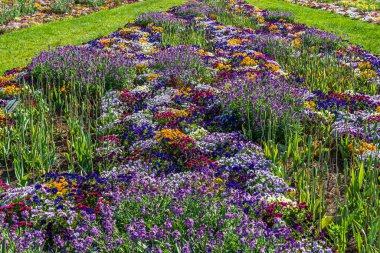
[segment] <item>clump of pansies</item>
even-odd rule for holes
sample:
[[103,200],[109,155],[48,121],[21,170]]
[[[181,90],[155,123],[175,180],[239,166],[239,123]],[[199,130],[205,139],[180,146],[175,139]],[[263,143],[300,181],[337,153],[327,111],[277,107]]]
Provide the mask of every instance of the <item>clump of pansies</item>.
[[4,192],[10,188],[11,187],[7,185],[7,184],[0,180],[0,194]]

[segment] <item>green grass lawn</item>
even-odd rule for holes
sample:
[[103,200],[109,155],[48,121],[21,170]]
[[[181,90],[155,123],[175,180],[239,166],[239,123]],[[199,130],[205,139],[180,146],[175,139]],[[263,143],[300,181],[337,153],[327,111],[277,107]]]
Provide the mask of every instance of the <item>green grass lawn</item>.
[[27,58],[30,59],[42,50],[48,49],[49,46],[54,47],[70,44],[73,45],[80,44],[103,35],[106,35],[114,31],[118,28],[123,27],[129,20],[133,19],[138,15],[145,12],[166,10],[173,6],[182,4],[186,0],[144,0],[146,1],[131,4],[109,10],[101,11],[90,15],[77,18],[54,22],[28,28],[21,30],[8,33],[0,36],[0,74],[9,69],[27,64]]
[[294,13],[296,22],[305,24],[312,27],[318,28],[322,30],[330,32],[348,39],[353,43],[361,45],[366,49],[376,54],[380,54],[380,25],[379,25],[357,20],[353,20],[347,17],[321,10],[306,7],[278,0],[245,0],[249,3],[260,8],[265,9]]

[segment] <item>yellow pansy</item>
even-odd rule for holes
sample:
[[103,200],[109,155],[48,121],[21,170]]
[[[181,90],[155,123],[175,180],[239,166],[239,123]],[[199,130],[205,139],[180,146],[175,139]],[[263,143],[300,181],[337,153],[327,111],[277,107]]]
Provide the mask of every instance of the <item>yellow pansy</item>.
[[187,137],[186,134],[182,133],[179,129],[175,128],[177,129],[165,129],[161,130],[156,133],[155,139],[160,142],[165,139],[169,139],[169,143],[173,143],[174,141],[179,140],[183,138]]
[[248,56],[246,56],[242,61],[240,64],[240,66],[253,66],[257,65],[257,61],[253,59]]
[[227,42],[228,46],[241,45],[242,43],[241,39],[237,38],[233,38],[231,39]]
[[310,100],[312,101],[306,101],[305,104],[305,108],[315,108],[316,105],[314,101]]
[[159,74],[155,73],[152,73],[148,75],[147,80],[150,81],[157,78],[158,76],[159,78]]
[[255,80],[257,76],[257,74],[255,73],[247,72],[246,74],[246,78],[250,80],[255,81]]
[[152,26],[151,30],[152,28],[152,32],[158,33],[162,33],[164,31],[163,27],[156,26]]
[[[61,196],[66,195],[64,194],[70,193],[71,188],[69,187],[68,186],[68,182],[63,178],[62,178],[58,181],[54,181],[50,183],[45,184],[45,186],[51,189],[57,189],[57,191],[56,195]],[[71,184],[74,186],[77,184],[75,183]]]
[[269,68],[273,70],[273,71],[277,71],[281,68],[277,65],[272,63],[266,63],[265,65]]
[[301,43],[301,39],[297,38],[293,40],[292,39],[292,43],[295,47],[299,48]]
[[15,81],[15,75],[11,74],[12,75],[0,76],[0,83],[3,82],[8,82]]
[[189,115],[188,112],[184,111],[186,110],[180,110],[174,109],[170,111],[176,116],[179,117],[187,117]]
[[14,85],[9,85],[11,86],[7,86],[3,88],[3,92],[6,94],[11,95],[15,95],[20,93],[20,88]]
[[273,31],[278,30],[278,26],[273,24],[269,26],[269,30]]
[[2,108],[0,108],[0,118],[5,118],[5,113],[4,113]]
[[227,64],[224,64],[220,62],[218,62],[216,68],[219,70],[229,70],[231,69],[231,65]]

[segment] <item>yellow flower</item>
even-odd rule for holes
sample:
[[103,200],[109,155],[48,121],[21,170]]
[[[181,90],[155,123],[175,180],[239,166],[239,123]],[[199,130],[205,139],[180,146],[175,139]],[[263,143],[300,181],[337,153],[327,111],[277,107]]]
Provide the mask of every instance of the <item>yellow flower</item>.
[[272,63],[267,63],[265,64],[269,69],[270,67],[273,71],[277,71],[281,68],[279,66]]
[[148,41],[144,39],[140,39],[139,42],[143,44],[147,44],[148,42]]
[[246,78],[250,80],[255,81],[255,80],[257,76],[257,74],[255,73],[247,72],[246,74]]
[[300,47],[301,39],[297,38],[293,40],[292,39],[292,43],[295,47],[299,48]]
[[367,151],[376,151],[377,149],[377,147],[373,144],[362,141],[359,147],[360,148],[354,148],[353,142],[348,145],[348,149],[351,151],[353,151],[355,155],[360,154],[358,153],[363,154]]
[[237,38],[233,38],[231,39],[227,42],[228,46],[241,45],[242,43],[241,39]]
[[[68,193],[70,188],[66,187],[68,186],[68,182],[63,178],[62,178],[58,181],[60,182],[54,181],[50,183],[45,184],[45,186],[51,189],[57,189],[57,191],[56,195],[61,196],[62,196]],[[75,186],[74,183],[73,186]]]
[[219,70],[229,70],[231,69],[231,65],[227,64],[226,65],[220,62],[218,62],[216,68]]
[[0,83],[3,82],[8,82],[15,81],[15,75],[11,74],[10,75],[2,76],[0,76]]
[[158,33],[162,33],[164,31],[163,27],[156,26],[152,26],[151,30],[152,28],[152,32]]
[[148,80],[149,81],[150,81],[157,78],[159,75],[160,74],[152,73],[150,74],[149,74],[147,78]]
[[273,24],[269,26],[269,30],[274,31],[274,30],[278,30],[278,26]]
[[315,108],[316,105],[314,101],[310,100],[312,101],[306,101],[305,104],[305,108]]
[[136,72],[137,74],[141,74],[145,72],[147,69],[149,67],[143,64],[138,63],[138,64],[135,65]]
[[136,26],[133,26],[129,27],[125,27],[120,30],[120,33],[122,34],[124,34],[122,33],[127,34],[139,31],[140,29],[140,28]]
[[208,16],[212,19],[216,19],[218,17],[213,13],[212,13]]
[[186,110],[180,110],[174,109],[170,111],[176,116],[179,117],[187,117],[189,115],[188,112],[184,111]]
[[261,24],[265,23],[265,20],[263,16],[258,16],[257,19],[258,23],[262,23]]
[[232,85],[231,83],[227,83],[224,85],[224,89],[227,91],[229,91]]
[[231,56],[235,57],[239,56],[246,57],[247,55],[247,53],[236,52]]
[[189,88],[183,88],[178,92],[176,94],[175,93],[173,97],[180,96],[182,96],[189,97],[190,95],[191,88],[187,87]]
[[0,118],[5,118],[5,113],[4,113],[2,108],[0,108]]
[[197,52],[200,54],[206,56],[212,56],[212,53],[207,51],[203,49],[201,49]]
[[3,92],[9,95],[13,95],[21,93],[20,92],[20,88],[18,88],[18,87],[14,85],[9,85],[11,86],[7,86],[3,88]]
[[218,178],[215,178],[215,183],[219,184],[223,183],[223,181],[220,177],[216,177]]
[[367,62],[359,62],[358,66],[360,70],[371,69],[371,65],[370,62],[366,61]]
[[380,105],[376,107],[376,112],[379,113],[380,113]]
[[348,146],[349,151],[352,151],[353,149],[353,143],[350,143]]
[[375,151],[377,150],[377,147],[374,145],[370,143],[364,142],[362,144],[362,148],[366,150]]
[[248,56],[246,56],[242,61],[240,64],[240,66],[253,66],[257,65],[257,61],[253,59]]
[[165,139],[169,139],[169,143],[172,143],[186,137],[186,134],[182,133],[179,129],[175,128],[177,129],[165,129],[161,130],[156,133],[155,139],[160,142]]
[[375,71],[371,69],[365,69],[360,72],[361,77],[363,77],[367,79],[369,79],[375,77],[377,75],[376,71]]

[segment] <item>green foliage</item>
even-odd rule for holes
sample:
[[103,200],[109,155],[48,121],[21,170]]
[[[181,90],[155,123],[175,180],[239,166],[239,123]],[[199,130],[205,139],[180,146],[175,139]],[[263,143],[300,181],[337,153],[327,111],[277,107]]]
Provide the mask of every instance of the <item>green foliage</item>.
[[98,7],[96,6],[101,6],[105,5],[105,4],[104,0],[75,0],[75,3],[78,4],[89,4],[87,5]]
[[73,0],[57,0],[50,5],[50,9],[49,11],[53,13],[61,14],[66,13],[70,11],[71,11],[73,3],[74,3]]
[[[216,201],[214,198],[191,195],[179,200],[169,196],[151,196],[147,195],[139,200],[134,199],[123,203],[117,210],[117,225],[121,234],[125,239],[123,246],[125,252],[145,252],[146,247],[152,244],[159,246],[164,250],[167,246],[162,242],[157,241],[153,242],[132,241],[129,234],[126,229],[128,225],[140,219],[144,220],[148,231],[156,226],[164,227],[166,222],[170,221],[172,225],[171,231],[179,231],[180,238],[171,238],[165,239],[171,244],[177,247],[176,251],[180,252],[182,248],[187,242],[191,243],[191,248],[198,252],[202,252],[205,250],[204,239],[195,240],[194,236],[187,232],[185,221],[189,218],[194,219],[194,225],[193,229],[199,229],[202,225],[206,228],[211,227],[218,228],[213,231],[213,234],[222,233],[225,239],[223,244],[218,246],[213,252],[235,252],[242,247],[236,234],[233,229],[240,223],[240,217],[235,217],[228,219],[224,219],[227,213],[233,213],[237,210],[228,210],[225,203]],[[182,215],[176,215],[176,201],[183,209]],[[210,236],[205,233],[205,237]],[[164,251],[169,253],[168,249]],[[140,211],[145,209],[145,212]],[[222,219],[225,222],[221,223]]]
[[10,3],[6,3],[0,2],[0,25],[5,23],[10,20],[12,20],[18,17],[20,17],[31,14],[35,12],[35,6],[34,8],[35,1],[33,0],[13,0]]

